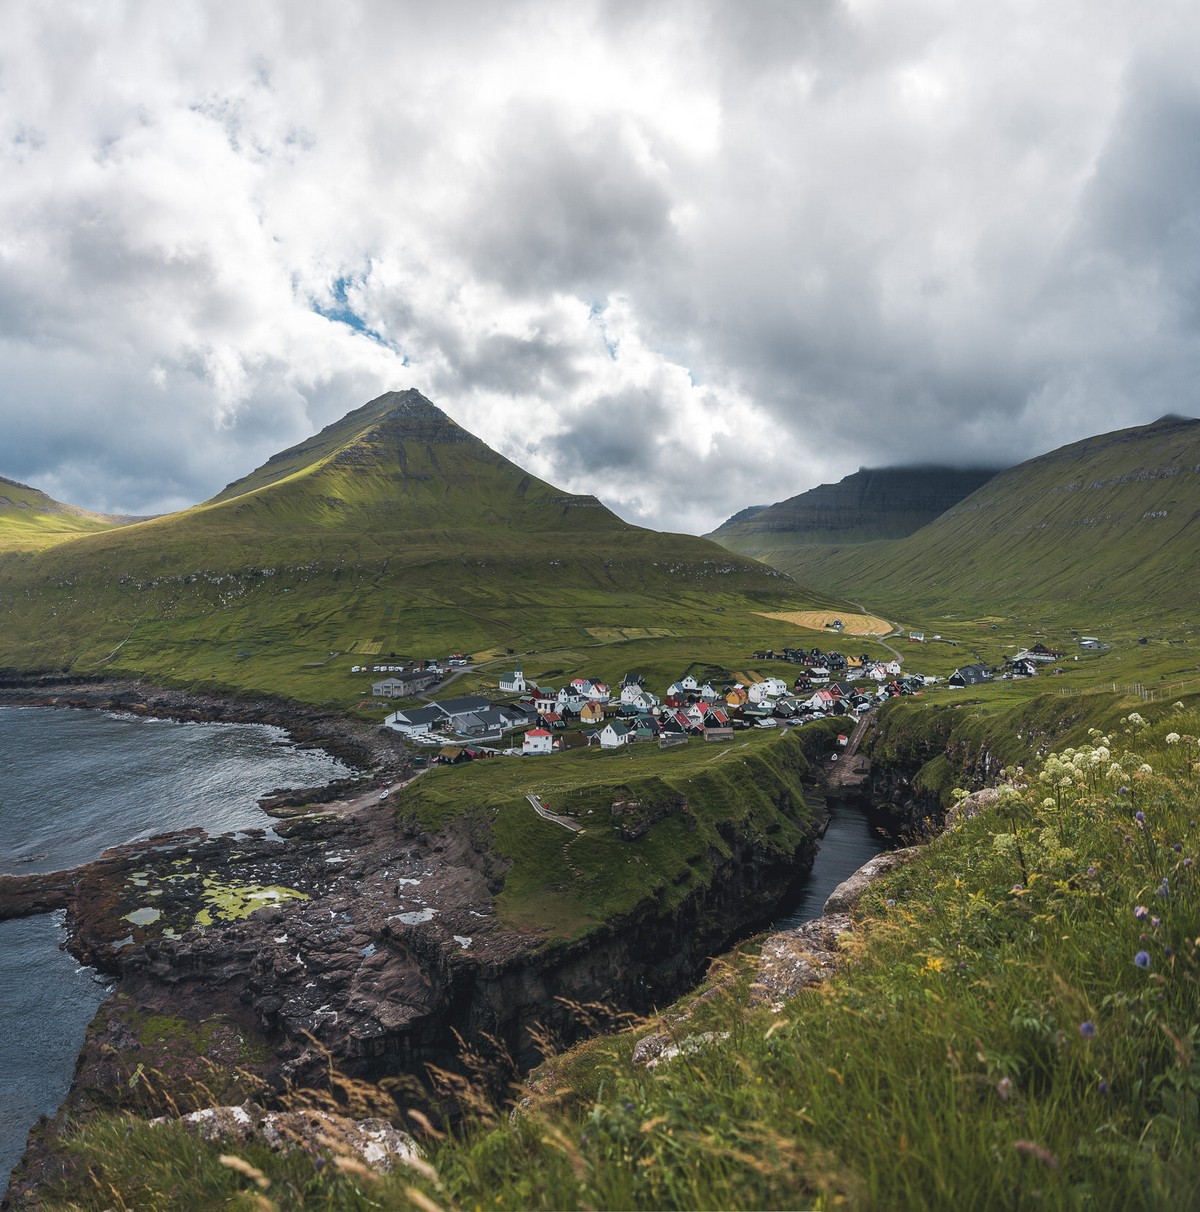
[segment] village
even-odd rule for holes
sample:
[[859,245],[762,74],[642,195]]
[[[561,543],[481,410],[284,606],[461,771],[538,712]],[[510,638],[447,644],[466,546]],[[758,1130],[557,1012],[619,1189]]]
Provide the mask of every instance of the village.
[[[386,716],[383,726],[402,734],[416,746],[436,748],[435,763],[454,763],[494,756],[538,756],[590,746],[612,751],[638,742],[654,742],[664,749],[695,738],[712,743],[731,739],[738,730],[784,728],[831,716],[861,717],[892,697],[921,694],[926,687],[943,682],[952,688],[976,685],[995,677],[1034,677],[1040,663],[1061,657],[1037,645],[1014,656],[1001,671],[980,665],[965,665],[945,679],[903,671],[899,656],[886,661],[814,647],[759,651],[750,654],[759,661],[785,661],[799,667],[794,677],[766,676],[744,682],[730,679],[705,680],[688,673],[666,688],[650,689],[642,675],[631,671],[615,687],[598,677],[577,677],[559,688],[526,679],[520,664],[499,679],[497,698],[473,694],[403,707]],[[354,668],[350,671],[389,674],[371,686],[374,699],[405,699],[423,695],[469,665],[469,658],[457,653],[446,659]]]

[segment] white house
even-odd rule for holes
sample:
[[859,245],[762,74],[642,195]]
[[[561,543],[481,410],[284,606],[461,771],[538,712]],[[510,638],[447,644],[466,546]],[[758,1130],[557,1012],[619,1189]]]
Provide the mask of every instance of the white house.
[[587,697],[579,693],[573,688],[564,687],[557,693],[557,708],[558,712],[567,711],[579,714],[583,706],[590,701]]
[[522,753],[527,755],[532,754],[548,754],[553,752],[553,738],[550,730],[535,728],[525,731],[522,747]]
[[536,711],[540,713],[554,712],[558,710],[559,700],[559,693],[549,688],[538,688],[533,697],[533,705]]
[[601,748],[618,748],[628,743],[630,739],[630,732],[621,722],[611,721],[599,732],[599,743]]
[[788,693],[788,686],[782,679],[771,677],[751,685],[748,689],[748,695],[750,702],[761,705],[766,702],[780,697]]
[[894,658],[885,665],[886,672],[894,676],[898,675],[902,672],[901,662],[897,659]]
[[524,694],[528,688],[521,669],[517,668],[508,678],[502,677],[499,682],[499,690],[504,693]]

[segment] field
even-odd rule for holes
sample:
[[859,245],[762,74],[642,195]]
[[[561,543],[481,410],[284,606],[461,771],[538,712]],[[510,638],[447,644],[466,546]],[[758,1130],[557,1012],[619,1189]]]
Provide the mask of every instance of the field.
[[783,621],[814,630],[826,630],[834,621],[841,620],[843,634],[855,636],[885,636],[893,630],[893,625],[885,619],[870,615],[824,610],[763,613],[763,617]]

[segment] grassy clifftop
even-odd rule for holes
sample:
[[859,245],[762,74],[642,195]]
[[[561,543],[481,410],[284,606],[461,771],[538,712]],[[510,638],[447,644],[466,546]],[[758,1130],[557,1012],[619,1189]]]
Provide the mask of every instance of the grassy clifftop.
[[[1197,818],[1200,814],[1200,717],[1195,699],[1128,712],[981,795],[962,802],[952,828],[866,894],[839,945],[843,966],[831,980],[775,1005],[752,1003],[755,957],[744,953],[709,991],[632,1030],[594,1040],[546,1067],[532,1095],[514,1115],[485,1115],[449,1135],[423,1135],[424,1160],[383,1178],[253,1146],[209,1146],[184,1133],[104,1120],[73,1141],[92,1171],[63,1195],[78,1206],[167,1206],[181,1190],[198,1209],[257,1197],[261,1206],[563,1208],[959,1207],[1164,1208],[1192,1207],[1200,1180],[1200,887]],[[635,1045],[648,1031],[672,1036],[680,1055],[652,1070],[631,1062]],[[234,1152],[240,1163],[218,1162],[221,1150]]]

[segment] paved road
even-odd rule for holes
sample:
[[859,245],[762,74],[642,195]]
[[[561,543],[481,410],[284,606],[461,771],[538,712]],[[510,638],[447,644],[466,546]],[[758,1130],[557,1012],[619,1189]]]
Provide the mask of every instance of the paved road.
[[553,813],[544,807],[539,797],[529,793],[526,797],[537,814],[543,818],[559,825],[573,832],[579,833],[583,832],[583,827],[575,821]]

